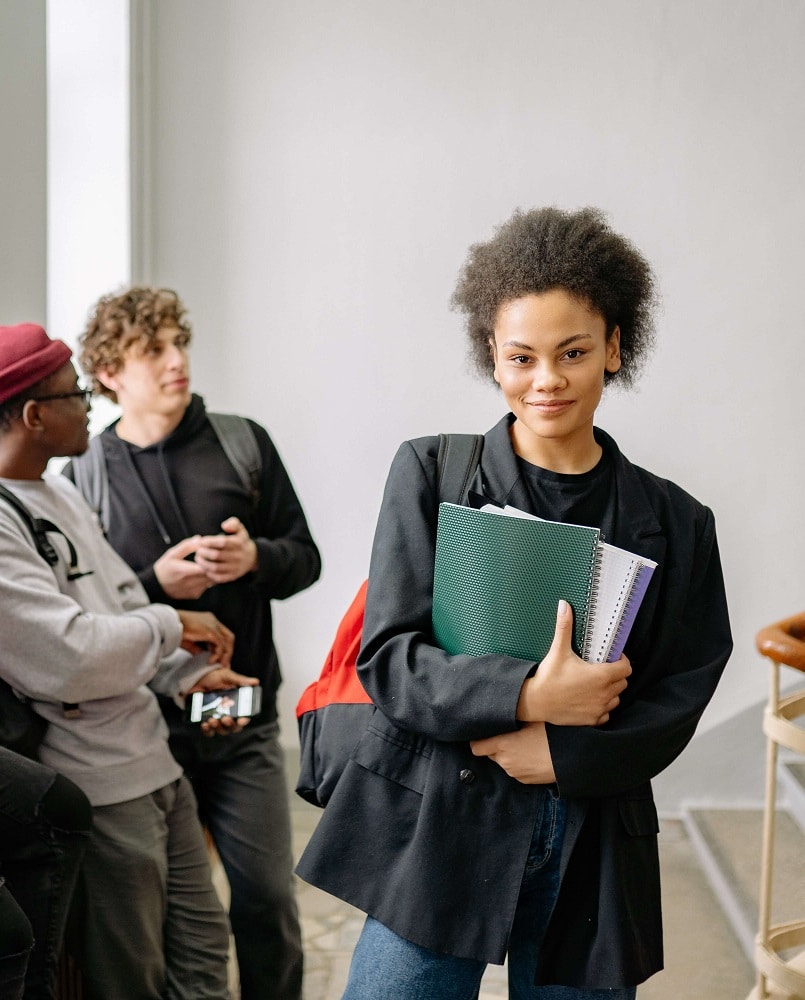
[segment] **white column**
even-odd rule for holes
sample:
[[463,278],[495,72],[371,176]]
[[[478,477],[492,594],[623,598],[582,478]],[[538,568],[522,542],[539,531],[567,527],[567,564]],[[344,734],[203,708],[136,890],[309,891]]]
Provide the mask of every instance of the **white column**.
[[[129,132],[129,0],[49,0],[47,7],[48,193],[48,238],[47,323],[49,333],[74,346],[92,304],[101,295],[129,282],[131,271]],[[108,422],[111,409],[102,403],[94,407],[93,430]]]

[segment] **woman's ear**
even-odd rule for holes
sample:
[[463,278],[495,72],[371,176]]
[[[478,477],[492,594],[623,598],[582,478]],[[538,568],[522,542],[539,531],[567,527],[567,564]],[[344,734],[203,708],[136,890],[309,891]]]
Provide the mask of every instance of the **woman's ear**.
[[616,325],[606,342],[606,360],[605,367],[607,372],[613,374],[621,368],[620,341],[620,329]]
[[500,380],[498,375],[497,366],[497,356],[496,343],[494,337],[490,336],[488,340],[488,345],[493,367],[493,376],[495,381],[499,384]]

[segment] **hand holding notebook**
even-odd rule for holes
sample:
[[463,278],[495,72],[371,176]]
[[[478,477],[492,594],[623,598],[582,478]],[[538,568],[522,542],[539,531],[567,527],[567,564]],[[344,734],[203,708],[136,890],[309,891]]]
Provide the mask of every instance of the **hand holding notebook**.
[[550,648],[539,664],[539,669],[522,684],[515,717],[522,723],[545,721],[558,725],[597,726],[605,723],[616,706],[632,671],[628,659],[624,658],[606,666],[581,660],[572,649],[571,640],[573,625],[572,610],[566,601],[560,601],[557,609],[555,632]]

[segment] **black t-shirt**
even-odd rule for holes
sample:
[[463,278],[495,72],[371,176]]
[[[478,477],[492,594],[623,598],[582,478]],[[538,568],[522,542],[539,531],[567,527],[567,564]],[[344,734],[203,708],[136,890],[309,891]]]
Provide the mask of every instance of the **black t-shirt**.
[[531,503],[531,512],[544,519],[600,528],[602,540],[611,538],[614,530],[615,508],[615,488],[614,465],[611,455],[605,446],[601,459],[591,470],[578,474],[568,474],[553,472],[532,464],[518,457],[517,461],[527,487]]

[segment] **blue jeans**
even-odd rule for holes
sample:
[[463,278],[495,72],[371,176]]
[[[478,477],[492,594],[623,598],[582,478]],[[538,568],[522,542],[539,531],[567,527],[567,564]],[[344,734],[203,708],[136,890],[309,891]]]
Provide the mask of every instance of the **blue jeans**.
[[83,792],[72,782],[50,768],[0,747],[0,998],[46,1000],[55,996],[56,977],[67,913],[77,873],[84,851],[91,820],[90,806]]
[[195,788],[200,816],[211,832],[230,886],[230,919],[238,960],[241,1000],[299,1000],[302,992],[303,964],[300,927],[294,887],[290,816],[284,758],[277,722],[254,721],[239,734],[209,738],[198,735],[172,734],[171,749]]
[[[566,804],[546,788],[542,795],[513,924],[507,959],[510,1000],[635,1000],[635,988],[615,990],[583,990],[562,986],[534,986],[534,979],[539,949],[558,890],[560,856],[565,824]],[[372,918],[368,916],[353,956],[347,985],[342,1000],[459,1000],[476,1000],[486,964],[481,961],[445,955],[414,944],[402,938]]]

